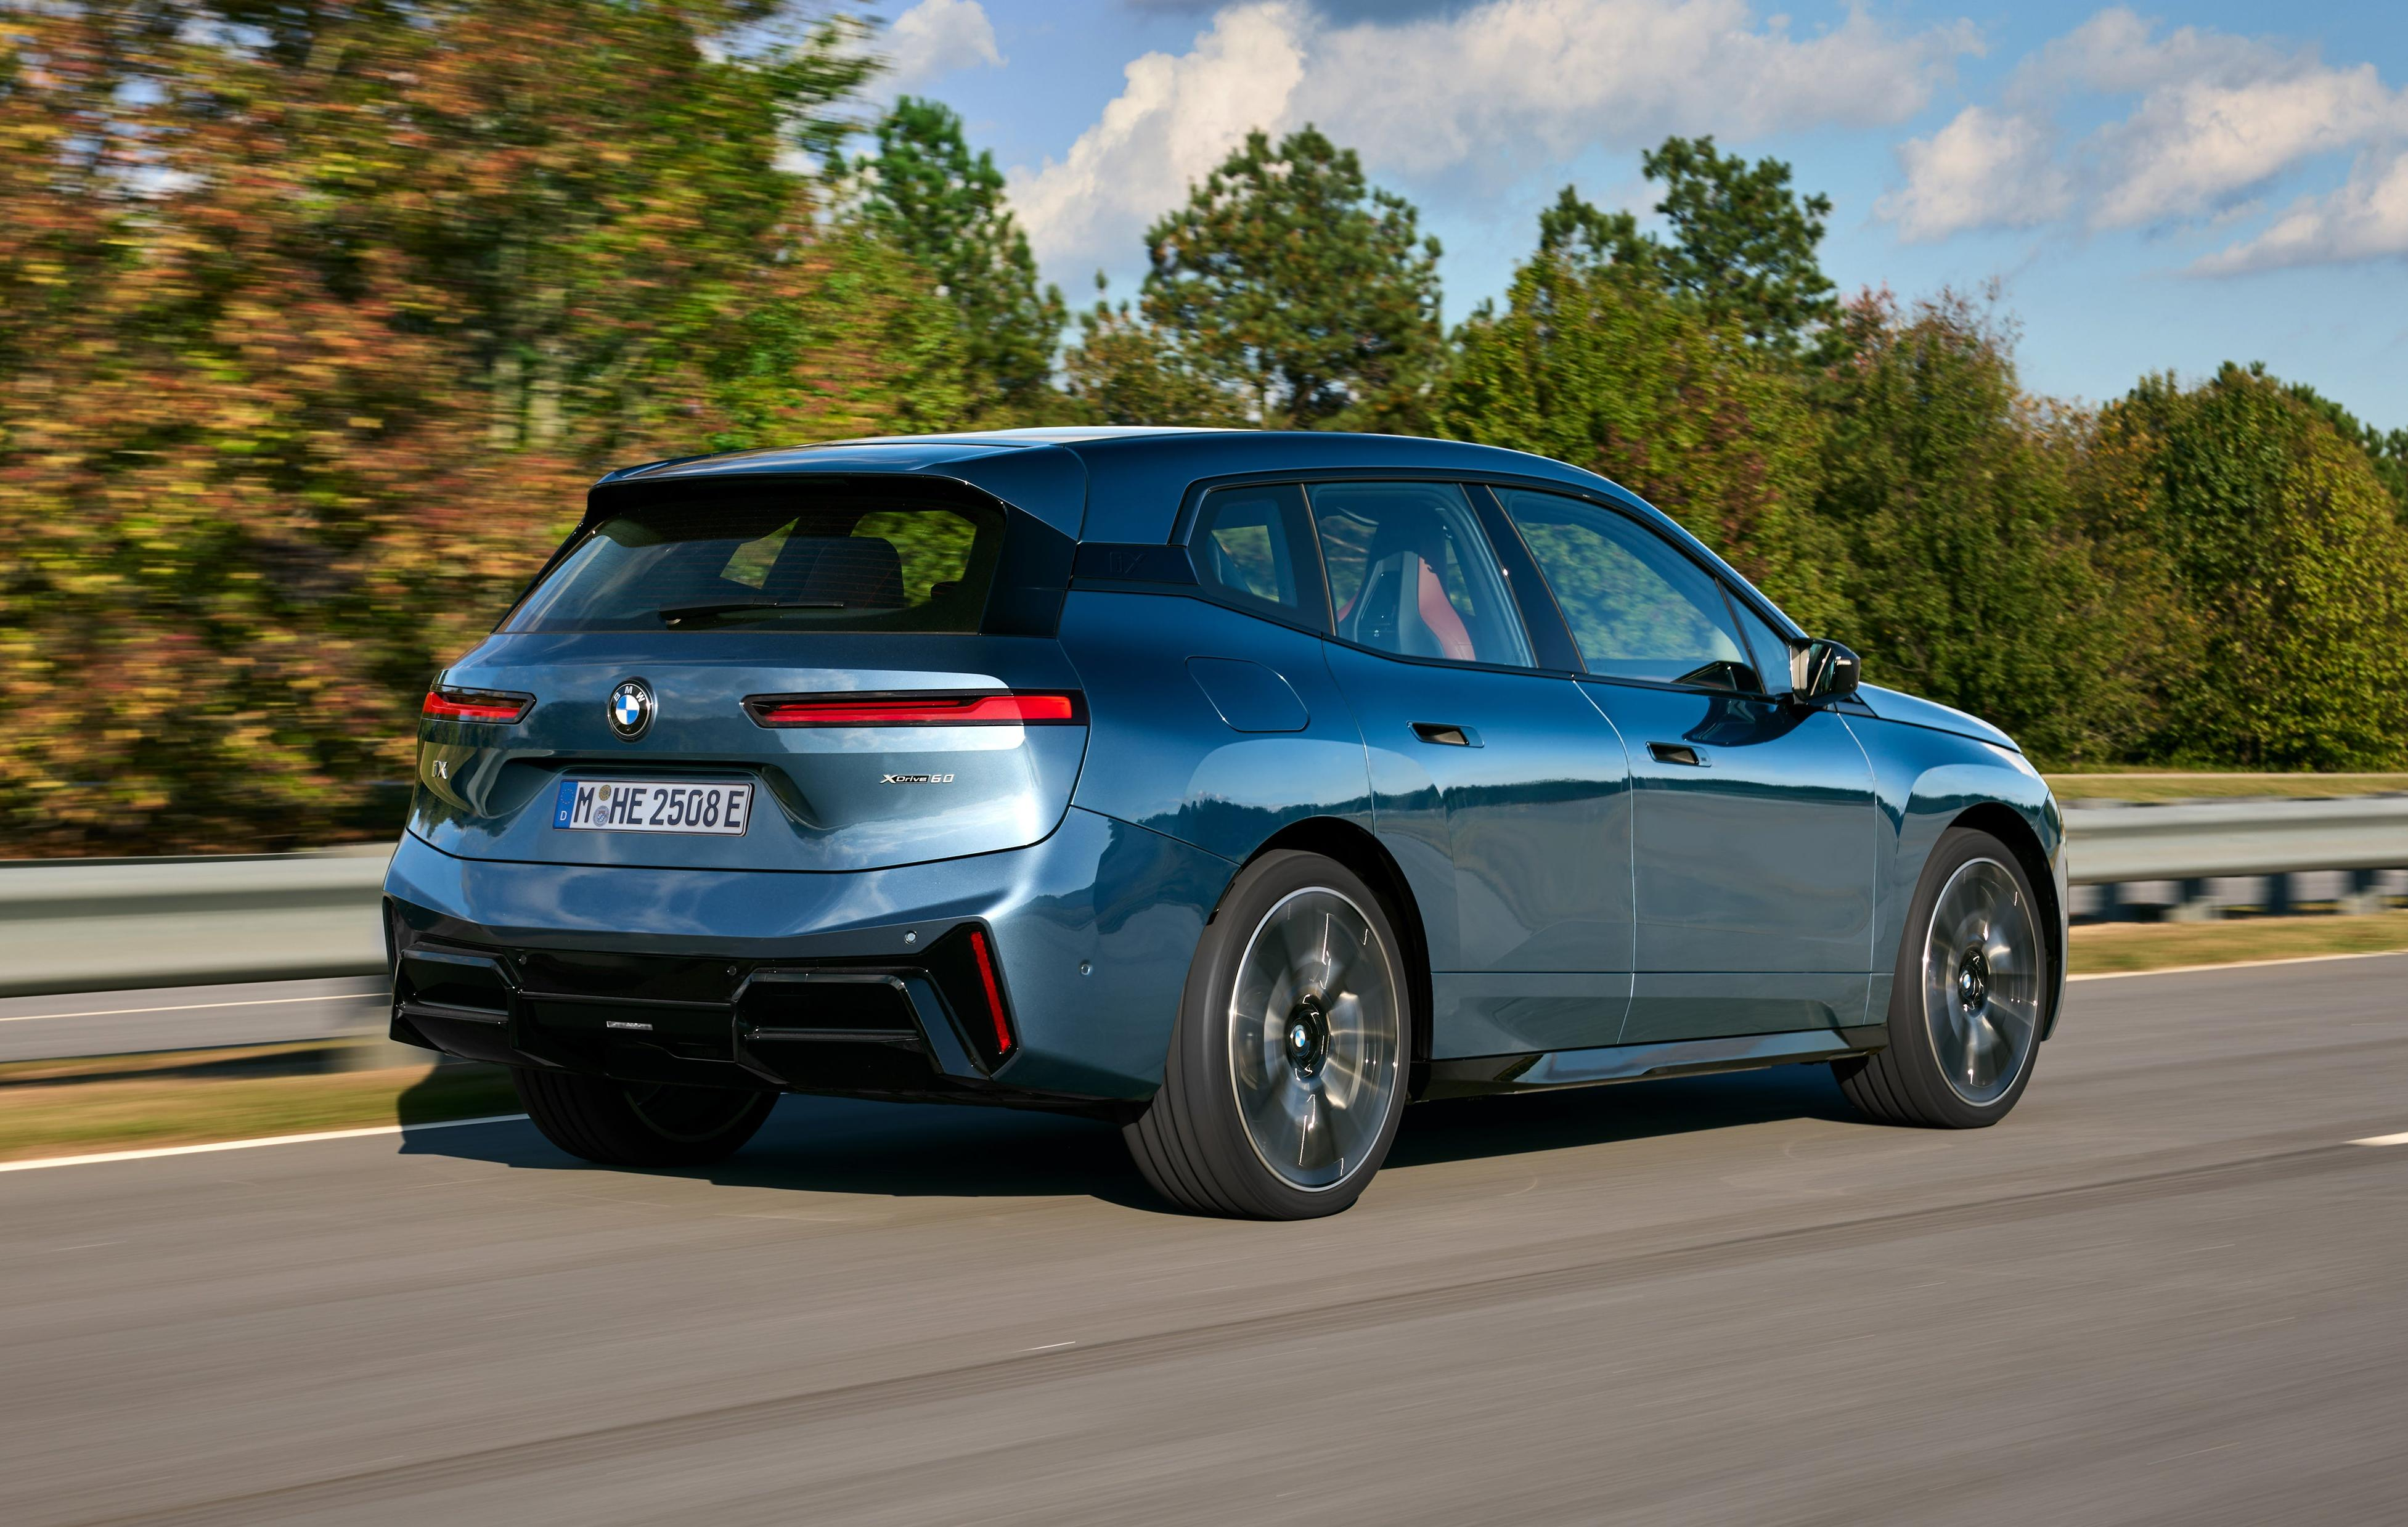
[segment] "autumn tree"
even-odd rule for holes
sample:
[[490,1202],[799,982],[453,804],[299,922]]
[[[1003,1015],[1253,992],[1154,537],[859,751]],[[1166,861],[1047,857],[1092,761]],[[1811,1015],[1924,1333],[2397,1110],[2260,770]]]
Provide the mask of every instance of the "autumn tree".
[[415,701],[430,671],[476,638],[577,511],[580,489],[604,463],[745,442],[951,423],[964,391],[957,337],[941,298],[915,268],[822,224],[810,180],[786,167],[811,140],[830,141],[865,67],[844,29],[825,25],[753,47],[776,23],[769,4],[710,0],[630,7],[595,0],[467,0],[439,8],[102,0],[0,12],[0,692],[30,723],[0,744],[0,830],[17,849],[274,847],[366,829],[380,781],[408,778]]

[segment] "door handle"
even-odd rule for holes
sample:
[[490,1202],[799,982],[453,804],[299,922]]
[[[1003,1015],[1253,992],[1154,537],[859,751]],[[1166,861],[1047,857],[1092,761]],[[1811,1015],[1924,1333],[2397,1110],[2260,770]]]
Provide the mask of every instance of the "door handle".
[[1427,723],[1412,723],[1412,730],[1421,741],[1436,744],[1472,747],[1482,747],[1477,732],[1471,727],[1450,724]]
[[1706,759],[1691,745],[1656,742],[1648,744],[1650,754],[1658,762],[1692,767],[1707,767]]

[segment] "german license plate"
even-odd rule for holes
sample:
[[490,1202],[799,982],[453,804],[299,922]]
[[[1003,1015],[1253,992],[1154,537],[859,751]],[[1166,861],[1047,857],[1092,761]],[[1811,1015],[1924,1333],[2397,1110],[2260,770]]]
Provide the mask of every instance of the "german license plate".
[[734,835],[743,835],[749,824],[753,786],[752,783],[698,783],[668,781],[562,779],[556,798],[553,827],[580,830]]

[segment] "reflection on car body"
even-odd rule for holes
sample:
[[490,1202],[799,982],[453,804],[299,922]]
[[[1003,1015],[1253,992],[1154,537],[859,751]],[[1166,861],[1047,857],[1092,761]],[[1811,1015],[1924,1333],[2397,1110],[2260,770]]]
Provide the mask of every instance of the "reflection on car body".
[[[1858,683],[1856,655],[1808,634],[1674,523],[1604,479],[1531,455],[1453,442],[1346,435],[1100,429],[1011,431],[761,451],[629,468],[595,484],[582,523],[491,637],[440,676],[423,718],[418,795],[387,885],[396,1039],[510,1065],[538,1124],[572,1153],[631,1165],[708,1161],[739,1146],[784,1090],[1057,1107],[1113,1118],[1162,1193],[1200,1211],[1291,1218],[1342,1209],[1377,1172],[1408,1100],[1800,1061],[1828,1062],[1872,1116],[1957,1128],[1995,1122],[2019,1097],[2057,1006],[2064,953],[2063,836],[2055,801],[2009,739],[1971,717]],[[647,792],[640,825],[579,806],[609,788]]]

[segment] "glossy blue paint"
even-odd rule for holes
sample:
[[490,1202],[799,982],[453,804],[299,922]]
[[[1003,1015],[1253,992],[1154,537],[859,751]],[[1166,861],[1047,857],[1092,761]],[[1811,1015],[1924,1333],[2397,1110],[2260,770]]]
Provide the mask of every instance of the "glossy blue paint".
[[1311,714],[1293,686],[1281,673],[1262,663],[1247,659],[1197,656],[1187,659],[1186,670],[1226,725],[1235,731],[1245,733],[1284,733],[1304,731],[1311,724]]
[[1167,1029],[1197,937],[1233,867],[1225,861],[1143,828],[1073,809],[1045,842],[1022,850],[847,874],[469,860],[446,854],[414,835],[404,838],[389,872],[385,894],[437,915],[445,937],[487,947],[600,950],[617,953],[721,956],[733,960],[905,959],[961,920],[984,919],[1011,996],[1024,1046],[997,1078],[1018,1088],[1109,1098],[1144,1097],[1159,1082]]
[[[719,630],[665,634],[622,632],[495,634],[446,672],[449,685],[533,694],[536,707],[517,727],[430,723],[423,741],[411,830],[447,852],[469,857],[657,867],[825,871],[871,869],[1026,845],[1051,833],[1068,802],[1085,742],[1083,727],[763,728],[742,708],[746,696],[794,693],[1077,687],[1077,675],[1057,641],[1035,638]],[[565,831],[552,827],[551,805],[559,779],[659,779],[758,780],[752,825],[742,837]],[[645,735],[630,742],[607,726],[605,701],[618,682],[642,677],[657,694],[657,715]],[[951,774],[938,785],[882,785],[886,775]]]
[[[930,1044],[938,1073],[1039,1100],[1143,1100],[1156,1084],[1198,936],[1238,869],[1282,832],[1359,828],[1360,873],[1402,879],[1428,957],[1430,1056],[1443,1071],[1536,1087],[1813,1057],[1877,1042],[1907,906],[1938,834],[1969,815],[2015,839],[2053,894],[2062,950],[2063,825],[2043,783],[2003,736],[1975,718],[1885,689],[1821,708],[1689,686],[1392,655],[1226,602],[1197,583],[1071,578],[1069,554],[1048,552],[1062,585],[975,635],[744,629],[494,636],[452,666],[445,684],[536,697],[517,727],[426,722],[410,826],[387,885],[414,925],[474,948],[581,950],[752,961],[900,961],[968,921],[988,929],[1021,1043],[989,1079],[959,1041]],[[1593,473],[1515,453],[1455,442],[1318,434],[1062,429],[854,442],[650,464],[597,483],[593,504],[685,482],[885,475],[970,485],[1047,526],[1055,543],[1164,544],[1211,483],[1387,476],[1541,486],[1621,505],[1734,588],[1741,580],[1663,516]],[[764,729],[740,703],[763,694],[1003,689],[1078,692],[1083,725]],[[552,828],[548,806],[562,777],[753,780],[754,826],[741,838],[575,833]],[[627,742],[605,725],[604,699],[625,677],[651,682],[660,703],[652,731]],[[1768,606],[1756,642],[1804,635]],[[1177,561],[1095,557],[1085,567],[1128,573]],[[941,788],[881,783],[892,775],[949,776]]]

